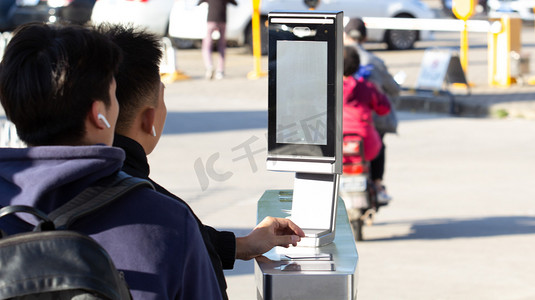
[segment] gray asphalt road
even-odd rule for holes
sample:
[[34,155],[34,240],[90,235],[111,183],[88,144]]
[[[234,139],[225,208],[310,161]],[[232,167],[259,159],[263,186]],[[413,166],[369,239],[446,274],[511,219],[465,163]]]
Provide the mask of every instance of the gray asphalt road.
[[[535,246],[534,168],[535,164],[535,122],[521,119],[475,119],[400,112],[399,134],[386,136],[387,152],[386,184],[394,199],[392,204],[378,212],[375,225],[363,229],[367,240],[356,245],[360,256],[359,269],[359,299],[535,299],[535,261],[531,253]],[[256,224],[256,202],[266,189],[292,188],[292,174],[265,171],[267,79],[248,80],[244,77],[252,64],[252,58],[230,51],[228,64],[228,79],[211,82],[196,78],[167,85],[166,93],[169,115],[163,138],[154,153],[150,156],[153,177],[188,201],[205,223],[244,235]],[[237,263],[235,270],[226,273],[231,299],[255,299],[256,295],[252,261]],[[179,54],[187,74],[203,74],[198,50]],[[245,157],[246,146],[256,154]],[[214,163],[208,164],[210,157]]]
[[[475,119],[400,112],[399,134],[386,136],[387,151],[386,184],[394,199],[390,205],[380,211],[373,226],[364,228],[366,241],[356,244],[360,256],[359,269],[359,299],[535,299],[535,261],[530,250],[535,249],[535,188],[535,122],[521,119]],[[267,78],[248,80],[245,75],[253,69],[253,59],[240,48],[232,48],[228,50],[227,77],[221,81],[206,81],[202,78],[204,71],[199,50],[185,50],[178,53],[179,68],[193,79],[167,84],[166,96],[169,114],[164,137],[151,157],[153,177],[188,201],[206,224],[245,235],[254,227],[256,219],[256,202],[266,189],[292,188],[293,174],[265,171],[267,103]],[[373,50],[386,61],[392,72],[405,71],[410,85],[416,79],[424,49],[434,45],[454,47],[459,41],[456,33],[440,33],[435,42],[422,42],[412,51],[394,52]],[[226,272],[231,300],[256,299],[253,262],[237,262],[235,270]],[[471,35],[470,65],[469,78],[478,85],[486,85],[485,36]],[[533,28],[527,27],[523,31],[531,38]],[[255,154],[245,157],[246,147]],[[528,42],[524,49],[530,50],[534,46]],[[261,63],[265,71],[267,65],[264,57]]]
[[[359,299],[369,300],[376,299],[535,299],[535,260],[532,253],[535,246],[535,133],[535,122],[521,119],[475,119],[400,112],[399,134],[386,136],[387,161],[385,182],[394,201],[379,212],[373,226],[364,228],[365,241],[357,244],[359,255]],[[206,224],[241,235],[247,234],[256,223],[256,202],[265,190],[292,188],[293,174],[269,172],[265,170],[267,103],[267,78],[248,80],[245,75],[253,69],[253,60],[240,49],[235,48],[228,51],[227,76],[224,80],[209,82],[202,79],[204,71],[199,50],[185,50],[178,53],[179,67],[193,79],[167,84],[166,101],[169,113],[163,137],[155,151],[149,156],[153,178],[190,203],[198,215]],[[252,261],[237,262],[235,269],[226,273],[230,298],[234,300],[257,299]],[[416,76],[423,50],[428,45],[423,43],[421,50],[395,53],[377,50],[393,71],[403,70],[412,76]],[[472,66],[485,66],[480,52],[476,52]],[[458,42],[455,34],[441,42],[454,45]],[[246,156],[246,149],[253,151],[253,156]]]

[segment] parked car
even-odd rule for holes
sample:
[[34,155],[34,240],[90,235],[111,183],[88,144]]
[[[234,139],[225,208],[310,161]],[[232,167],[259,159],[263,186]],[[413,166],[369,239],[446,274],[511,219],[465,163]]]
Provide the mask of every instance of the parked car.
[[173,0],[97,0],[92,12],[91,19],[92,23],[97,24],[105,22],[124,24],[132,24],[136,26],[142,27],[154,33],[162,36],[166,36],[168,31],[169,17],[169,13],[173,4]]
[[495,16],[501,13],[517,13],[520,18],[525,21],[535,21],[534,8],[535,4],[533,0],[488,0],[489,16]]
[[84,24],[90,20],[91,11],[96,0],[18,0],[14,1],[10,0],[1,0],[0,31],[11,31],[20,25],[30,22],[43,22],[50,23],[61,22],[79,24]]
[[[374,0],[372,4],[369,0],[322,0],[316,8],[319,11],[344,11],[344,17],[367,17],[434,18],[435,14],[427,5],[418,0]],[[171,11],[169,26],[169,36],[176,38],[188,40],[199,40],[203,38],[206,32],[206,23],[207,7],[206,3],[197,6],[198,0],[176,0]],[[226,32],[227,40],[238,45],[252,44],[251,24],[252,8],[252,0],[237,0],[238,6],[229,5]],[[428,31],[369,29],[368,34],[368,41],[386,42],[389,49],[407,49],[412,48],[417,40],[428,39],[432,34]],[[276,10],[308,10],[304,0],[263,0],[260,9],[262,30],[261,36],[263,53],[267,53],[267,32],[266,23],[268,12]]]

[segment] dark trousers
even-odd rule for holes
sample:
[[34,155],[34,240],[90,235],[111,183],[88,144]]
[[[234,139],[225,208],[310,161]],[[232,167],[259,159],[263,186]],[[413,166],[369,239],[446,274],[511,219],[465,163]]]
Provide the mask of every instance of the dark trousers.
[[385,167],[385,145],[383,141],[384,133],[380,134],[382,145],[381,149],[378,155],[370,163],[370,167],[371,179],[375,181],[375,180],[380,179],[382,180],[383,178]]

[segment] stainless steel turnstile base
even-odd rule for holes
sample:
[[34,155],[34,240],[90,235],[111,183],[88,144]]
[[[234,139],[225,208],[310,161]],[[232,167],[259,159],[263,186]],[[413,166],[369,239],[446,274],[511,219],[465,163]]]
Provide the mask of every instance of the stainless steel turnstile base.
[[[343,200],[339,198],[337,206],[336,235],[333,243],[319,247],[292,247],[288,248],[276,247],[261,257],[255,259],[255,277],[257,289],[257,300],[279,300],[283,299],[300,300],[336,300],[340,299],[349,300],[356,299],[357,293],[357,278],[358,254]],[[267,216],[286,217],[290,215],[292,190],[267,190],[258,202],[257,223]]]

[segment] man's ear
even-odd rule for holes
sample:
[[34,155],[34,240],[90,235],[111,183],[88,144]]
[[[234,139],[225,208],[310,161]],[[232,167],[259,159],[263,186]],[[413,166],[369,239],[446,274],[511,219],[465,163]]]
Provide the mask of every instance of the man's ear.
[[90,112],[89,112],[87,117],[88,121],[88,123],[94,126],[99,129],[104,129],[109,128],[109,124],[105,116],[106,108],[104,102],[100,101],[93,101]]
[[142,119],[141,126],[143,131],[148,134],[153,135],[153,128],[155,120],[155,109],[151,107],[147,107],[142,113]]

